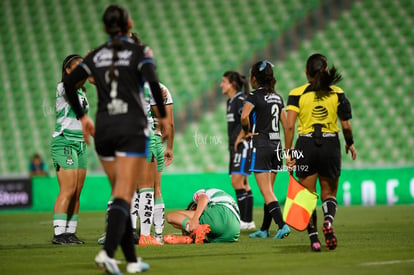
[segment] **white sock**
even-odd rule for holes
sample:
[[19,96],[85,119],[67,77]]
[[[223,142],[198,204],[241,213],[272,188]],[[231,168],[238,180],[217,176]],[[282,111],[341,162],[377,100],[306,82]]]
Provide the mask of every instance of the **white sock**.
[[140,223],[140,227],[141,235],[147,236],[151,234],[151,228],[153,221],[154,198],[154,189],[152,188],[144,188],[139,190],[139,209]]
[[155,234],[161,234],[163,233],[165,218],[165,205],[162,197],[157,197],[155,198],[154,209],[154,226]]
[[53,219],[54,235],[60,235],[64,233],[65,233],[66,229],[67,221],[67,214],[65,213],[57,213],[53,215]]
[[139,213],[139,195],[138,190],[136,193],[135,191],[131,202],[131,204],[130,213],[132,225],[133,230],[136,230],[137,221]]
[[78,214],[73,214],[71,218],[67,223],[66,228],[66,233],[72,233],[72,234],[76,233],[77,226],[78,222]]

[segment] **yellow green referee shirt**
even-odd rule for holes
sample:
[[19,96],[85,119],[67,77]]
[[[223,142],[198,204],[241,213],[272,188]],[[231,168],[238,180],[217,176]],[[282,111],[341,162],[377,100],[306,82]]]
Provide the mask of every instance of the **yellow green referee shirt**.
[[337,124],[337,117],[338,107],[345,97],[342,89],[334,85],[330,86],[331,91],[324,92],[311,90],[309,83],[298,87],[290,91],[287,104],[287,109],[298,113],[298,129],[297,127],[298,134],[306,134],[314,132],[313,124],[319,124],[323,125],[322,132],[329,133],[334,133],[339,132],[339,128]]

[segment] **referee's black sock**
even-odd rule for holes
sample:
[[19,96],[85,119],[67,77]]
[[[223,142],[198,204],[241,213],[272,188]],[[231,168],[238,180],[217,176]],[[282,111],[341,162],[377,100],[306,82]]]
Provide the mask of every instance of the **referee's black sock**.
[[237,202],[239,209],[240,213],[240,217],[243,222],[246,222],[246,212],[247,200],[246,193],[245,189],[236,189],[235,192],[236,192]]
[[252,222],[253,220],[253,195],[251,191],[251,190],[247,191],[246,190],[247,195],[246,202],[246,222]]
[[317,224],[317,217],[316,210],[314,210],[312,214],[311,218],[307,227],[308,236],[309,236],[311,243],[317,242],[319,241],[318,237]]
[[115,198],[109,208],[108,213],[108,219],[107,223],[106,236],[104,245],[104,249],[109,257],[113,259],[116,248],[123,238],[126,227],[126,220],[130,221],[129,204],[125,200],[121,199]]
[[324,201],[323,202],[322,207],[324,215],[324,220],[328,220],[329,222],[333,223],[334,219],[337,209],[337,202],[335,198],[329,198]]
[[264,204],[264,209],[263,207],[264,213],[262,225],[260,229],[261,231],[265,231],[269,230],[272,220],[272,216],[269,212],[266,204]]
[[277,202],[279,201],[274,201],[267,204],[267,208],[269,212],[280,229],[281,228],[285,225],[285,222],[283,220],[283,218],[279,203]]

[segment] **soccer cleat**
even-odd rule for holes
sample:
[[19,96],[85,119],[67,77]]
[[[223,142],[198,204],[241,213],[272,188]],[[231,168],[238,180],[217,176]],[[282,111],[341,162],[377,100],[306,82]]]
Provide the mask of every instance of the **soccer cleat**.
[[141,235],[139,241],[139,246],[158,246],[163,245],[163,243],[158,241],[159,240],[155,239],[156,238],[150,235],[146,236],[145,235]]
[[106,233],[104,233],[98,240],[98,244],[100,245],[104,245],[106,237]]
[[249,235],[250,238],[268,238],[270,235],[268,230],[257,230],[257,231],[250,234]]
[[117,275],[121,274],[121,273],[118,267],[118,261],[108,256],[105,250],[101,250],[97,255],[95,258],[95,262],[98,268],[99,268],[106,271],[108,275],[109,274]]
[[250,222],[248,222],[240,221],[240,229],[242,230],[246,230],[255,229],[256,227],[254,221]]
[[332,224],[327,220],[325,220],[325,221],[322,228],[325,236],[326,246],[328,250],[334,250],[337,246],[337,240]]
[[192,231],[192,235],[194,238],[194,243],[197,244],[202,244],[206,238],[206,236],[211,230],[210,225],[206,224],[200,224],[197,228]]
[[282,239],[286,237],[290,234],[290,229],[288,225],[286,223],[283,227],[278,230],[274,238],[275,239]]
[[85,242],[79,239],[74,233],[69,233],[67,237],[70,243],[75,244],[84,244]]
[[65,245],[71,245],[76,244],[70,240],[69,235],[71,234],[67,233],[62,233],[64,234],[54,235],[54,236],[52,240],[52,244]]
[[189,244],[193,243],[193,241],[192,237],[188,236],[178,236],[173,234],[169,234],[164,236],[164,242],[167,244]]
[[127,263],[126,268],[127,273],[137,273],[144,272],[148,270],[149,270],[149,264],[146,263],[142,261],[142,260],[139,256],[137,259],[137,262],[131,262]]
[[311,243],[310,250],[312,252],[321,252],[321,245],[319,241],[317,242],[315,242]]

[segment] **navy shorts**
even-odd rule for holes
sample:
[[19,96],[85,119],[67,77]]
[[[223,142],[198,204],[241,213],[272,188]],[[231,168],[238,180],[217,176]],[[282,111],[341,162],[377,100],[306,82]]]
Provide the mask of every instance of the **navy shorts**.
[[251,163],[250,172],[275,172],[283,170],[283,159],[278,153],[277,149],[281,146],[275,145],[269,147],[256,147],[252,148]]
[[149,149],[148,148],[148,137],[146,129],[140,125],[135,125],[127,120],[123,123],[116,123],[107,121],[97,120],[95,138],[95,148],[99,157],[103,159],[111,159],[117,156],[124,156],[147,157]]
[[245,176],[249,176],[250,174],[250,152],[248,142],[244,141],[238,145],[237,152],[234,151],[234,146],[231,146],[230,150],[229,165],[229,174],[231,175],[236,174],[240,174]]

